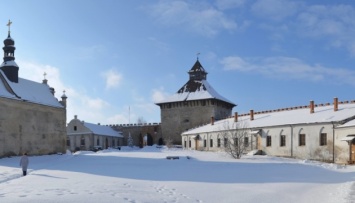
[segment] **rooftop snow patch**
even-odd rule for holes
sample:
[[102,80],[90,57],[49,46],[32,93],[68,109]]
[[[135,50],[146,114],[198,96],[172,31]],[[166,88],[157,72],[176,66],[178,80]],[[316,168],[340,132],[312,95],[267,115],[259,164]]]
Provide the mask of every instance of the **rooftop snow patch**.
[[88,128],[92,133],[99,135],[106,135],[116,137],[123,137],[123,135],[119,132],[114,130],[110,127],[108,126],[100,125],[84,122],[83,121],[84,126]]
[[[2,70],[0,70],[0,73],[5,80],[5,81],[1,80],[0,83],[0,97],[4,97],[14,99],[19,99],[27,101],[34,103],[50,106],[64,108],[54,96],[50,91],[49,86],[46,84],[36,82],[25,79],[19,78],[18,83],[10,82],[12,81],[8,80],[6,76]],[[9,92],[6,88],[6,84],[4,83],[7,83],[12,90],[15,94],[15,95]]]
[[210,99],[215,99],[219,100],[235,105],[235,104],[230,101],[216,92],[212,86],[205,80],[200,81],[194,80],[189,80],[177,93],[169,97],[168,98],[158,102],[157,104],[176,102],[187,101],[199,100]]
[[[318,123],[323,123],[338,122],[343,121],[347,119],[355,117],[355,103],[349,104],[339,104],[338,111],[334,111],[333,106],[323,106],[315,108],[315,112],[311,114],[309,108],[297,109],[285,111],[275,112],[270,112],[262,114],[254,114],[254,120],[250,120],[250,115],[242,116],[238,117],[238,124],[243,127],[248,128],[253,128],[253,129],[272,126],[293,125],[299,124]],[[215,132],[228,129],[235,129],[236,124],[233,117],[217,121],[212,125],[208,124],[194,129],[189,130],[183,133],[183,135],[195,134],[209,132]]]

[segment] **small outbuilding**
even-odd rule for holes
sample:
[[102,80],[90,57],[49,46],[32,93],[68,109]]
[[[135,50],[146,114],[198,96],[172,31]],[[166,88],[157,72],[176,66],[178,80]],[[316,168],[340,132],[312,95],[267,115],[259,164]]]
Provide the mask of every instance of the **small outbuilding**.
[[98,124],[94,124],[81,121],[75,115],[74,119],[69,122],[67,126],[67,146],[68,150],[72,151],[85,150],[89,150],[106,149],[110,147],[113,148],[117,148],[121,146],[123,142],[123,137],[122,133],[113,129],[109,126],[102,125]]

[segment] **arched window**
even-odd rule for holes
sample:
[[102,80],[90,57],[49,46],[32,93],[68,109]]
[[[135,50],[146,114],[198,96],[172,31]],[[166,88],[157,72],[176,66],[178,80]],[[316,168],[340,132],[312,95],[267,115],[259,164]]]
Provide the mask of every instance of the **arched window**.
[[280,146],[282,147],[286,146],[286,136],[284,135],[280,135]]
[[327,144],[327,133],[320,133],[320,146],[326,146]]
[[305,146],[306,144],[306,137],[305,136],[307,135],[303,134],[299,134],[299,146]]

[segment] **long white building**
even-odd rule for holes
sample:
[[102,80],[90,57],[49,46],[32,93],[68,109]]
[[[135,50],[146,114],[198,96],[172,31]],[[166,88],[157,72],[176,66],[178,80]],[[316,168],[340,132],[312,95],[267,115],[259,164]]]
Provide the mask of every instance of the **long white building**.
[[338,102],[338,98],[334,98],[334,103],[320,104],[316,106],[312,100],[308,106],[303,106],[287,108],[269,111],[255,112],[251,109],[250,113],[239,115],[236,112],[233,117],[217,121],[211,118],[211,123],[182,133],[182,139],[183,147],[188,149],[218,151],[223,149],[223,133],[227,131],[234,131],[244,129],[249,133],[244,143],[248,145],[248,151],[257,150],[267,155],[326,161],[340,163],[351,163],[355,162],[355,101]]

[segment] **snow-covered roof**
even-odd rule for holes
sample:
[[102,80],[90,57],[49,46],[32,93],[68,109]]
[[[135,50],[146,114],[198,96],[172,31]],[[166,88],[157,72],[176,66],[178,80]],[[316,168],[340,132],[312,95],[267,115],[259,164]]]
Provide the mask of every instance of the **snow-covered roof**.
[[[18,83],[11,82],[6,76],[2,70],[0,70],[1,77],[0,78],[0,97],[5,97],[7,98],[28,101],[34,103],[41,104],[49,106],[64,108],[54,96],[50,91],[49,86],[46,84],[36,82],[21,78],[18,79]],[[6,87],[6,84],[11,88],[13,92],[9,91]]]
[[83,121],[83,125],[87,128],[93,133],[99,135],[103,135],[117,137],[123,137],[123,135],[119,132],[114,130],[110,127],[108,126],[100,125],[84,122]]
[[4,61],[0,66],[0,67],[5,66],[12,66],[19,67],[15,61],[11,60],[12,61]]
[[193,82],[198,85],[197,86],[195,91],[191,91],[186,87],[188,87],[188,83],[185,84],[178,92],[171,96],[165,99],[158,102],[156,103],[158,104],[174,102],[189,101],[198,100],[211,99],[215,99],[227,102],[228,103],[235,105],[235,104],[230,101],[216,92],[212,86],[206,80],[196,81],[198,80],[194,81]]
[[[355,103],[351,103],[349,104],[339,104],[338,111],[334,111],[334,107],[330,105],[328,106],[323,106],[315,107],[315,111],[311,114],[309,108],[306,108],[267,113],[257,114],[254,115],[254,120],[250,120],[250,115],[244,116],[239,116],[237,126],[239,123],[242,127],[254,129],[273,126],[291,125],[302,124],[321,123],[325,123],[338,122],[343,121],[349,118],[355,117]],[[196,134],[200,133],[221,131],[229,129],[234,129],[236,124],[233,117],[231,118],[225,119],[214,122],[214,125],[209,124],[186,131],[182,135]]]
[[353,127],[355,127],[355,119],[353,120],[352,120],[342,125],[337,126],[337,128]]

